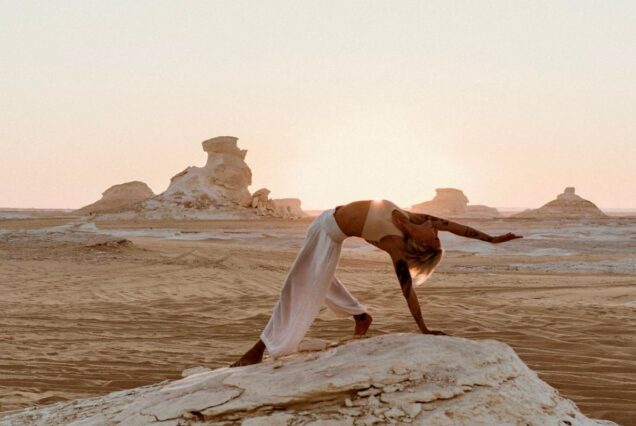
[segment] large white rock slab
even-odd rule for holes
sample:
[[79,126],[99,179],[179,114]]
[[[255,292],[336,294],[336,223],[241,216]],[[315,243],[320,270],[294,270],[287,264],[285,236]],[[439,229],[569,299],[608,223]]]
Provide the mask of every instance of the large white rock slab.
[[524,364],[509,346],[493,340],[475,341],[461,338],[410,334],[393,334],[362,340],[357,340],[319,352],[302,353],[284,359],[236,369],[225,368],[191,374],[183,379],[111,394],[100,397],[61,403],[14,413],[0,419],[0,425],[117,424],[141,425],[150,424],[337,425],[385,424],[452,425],[612,425],[612,422],[593,420],[584,416],[572,402],[562,397]]

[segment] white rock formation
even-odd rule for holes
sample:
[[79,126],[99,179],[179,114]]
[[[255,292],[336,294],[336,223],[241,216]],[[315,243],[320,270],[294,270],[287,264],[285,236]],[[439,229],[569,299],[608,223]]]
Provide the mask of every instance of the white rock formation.
[[572,219],[585,218],[599,218],[608,217],[595,204],[590,201],[584,199],[576,194],[574,187],[567,187],[562,194],[559,194],[556,199],[549,202],[540,208],[532,210],[527,210],[515,215],[515,217],[528,218],[542,218],[551,219],[568,218]]
[[185,216],[196,216],[197,211],[225,213],[241,213],[245,214],[254,213],[247,209],[250,205],[251,199],[248,187],[251,183],[252,175],[250,169],[244,160],[248,151],[239,149],[237,145],[237,137],[223,136],[207,140],[202,143],[203,149],[209,156],[204,167],[191,166],[173,177],[169,186],[164,192],[144,203],[143,208],[145,212],[156,212],[160,215],[176,217]]
[[135,204],[148,199],[155,195],[146,183],[139,181],[133,181],[112,186],[102,193],[102,198],[94,203],[83,207],[72,212],[75,215],[83,215],[109,213],[116,212],[130,207]]
[[[102,213],[96,220],[131,219],[141,217],[149,219],[248,219],[263,216],[272,216],[292,219],[305,216],[300,207],[300,200],[293,199],[273,200],[268,198],[270,191],[264,188],[251,195],[248,189],[252,182],[252,173],[245,160],[247,151],[238,148],[236,136],[222,136],[203,141],[202,146],[208,157],[205,166],[201,167],[190,166],[173,177],[167,189],[162,193],[156,196],[146,187],[149,192],[111,208],[111,203],[107,205],[109,209],[102,209],[107,193],[117,187],[113,187],[104,193],[105,197],[100,201],[99,210],[94,208],[97,203],[74,212],[79,214]],[[133,184],[146,185],[139,181]]]
[[436,196],[430,201],[425,202],[413,205],[410,209],[414,212],[432,214],[430,215],[445,217],[463,217],[490,218],[499,217],[500,213],[494,208],[481,205],[468,206],[469,201],[461,189],[449,188],[438,188],[436,191]]
[[521,361],[511,348],[502,343],[490,340],[474,341],[461,338],[403,334],[392,334],[353,342],[319,352],[297,355],[289,358],[236,369],[222,368],[214,371],[190,370],[183,379],[109,394],[105,396],[55,404],[12,414],[0,419],[0,425],[124,424],[131,425],[199,425],[203,424],[282,425],[366,425],[390,423],[428,425],[611,425],[615,423],[588,419],[575,406],[542,380]]
[[252,194],[251,207],[256,209],[260,216],[266,216],[269,214],[268,209],[268,203],[269,199],[268,197],[271,191],[266,188],[261,188]]
[[274,199],[272,200],[275,213],[275,216],[285,218],[296,219],[307,216],[306,214],[302,209],[301,204],[301,200],[296,198],[285,198],[283,199]]
[[262,188],[252,194],[252,199],[251,206],[256,209],[259,215],[264,216],[269,216],[278,217],[286,219],[297,219],[306,216],[305,212],[301,209],[301,203],[300,199],[293,198],[277,199],[268,199],[270,192],[267,188]]

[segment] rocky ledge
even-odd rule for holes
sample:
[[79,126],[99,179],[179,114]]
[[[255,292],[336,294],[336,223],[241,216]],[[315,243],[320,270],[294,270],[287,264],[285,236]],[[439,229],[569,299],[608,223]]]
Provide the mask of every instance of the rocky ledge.
[[201,367],[187,370],[183,379],[109,394],[105,396],[56,404],[14,413],[0,419],[1,425],[114,424],[143,425],[150,424],[173,425],[209,424],[224,425],[362,425],[385,424],[456,425],[489,425],[512,424],[535,425],[611,425],[615,423],[586,418],[572,402],[562,397],[524,364],[510,347],[497,341],[405,334],[393,334],[354,341],[315,352],[298,354],[288,358],[235,369],[223,368],[211,371]]

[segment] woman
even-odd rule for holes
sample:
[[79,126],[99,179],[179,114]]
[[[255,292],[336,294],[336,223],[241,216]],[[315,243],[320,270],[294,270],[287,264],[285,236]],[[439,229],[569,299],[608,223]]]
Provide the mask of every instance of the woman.
[[243,366],[261,362],[265,348],[275,358],[294,352],[322,307],[323,301],[338,316],[353,316],[355,322],[354,335],[365,335],[373,319],[364,307],[347,290],[335,276],[335,271],[340,255],[342,243],[347,237],[360,237],[389,254],[391,258],[404,296],[410,311],[421,332],[425,334],[443,335],[443,332],[428,329],[424,322],[413,284],[419,285],[427,279],[441,260],[443,251],[437,235],[438,231],[447,231],[457,235],[493,243],[500,243],[522,237],[509,233],[501,236],[493,237],[467,226],[429,215],[409,212],[401,209],[389,201],[358,201],[323,212],[309,227],[304,245],[297,257],[287,277],[279,300],[267,325],[262,333],[259,341],[232,366]]

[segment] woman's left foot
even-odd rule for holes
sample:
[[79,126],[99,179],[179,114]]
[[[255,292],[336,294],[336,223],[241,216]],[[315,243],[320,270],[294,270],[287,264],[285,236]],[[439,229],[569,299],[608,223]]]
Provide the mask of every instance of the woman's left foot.
[[363,313],[358,315],[354,315],[355,324],[354,335],[361,336],[365,335],[371,324],[373,320],[370,314],[366,313]]
[[237,361],[229,366],[232,367],[237,367],[251,365],[256,364],[262,362],[263,357],[265,348],[264,344],[260,339],[254,346]]

